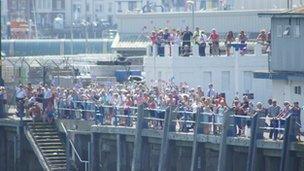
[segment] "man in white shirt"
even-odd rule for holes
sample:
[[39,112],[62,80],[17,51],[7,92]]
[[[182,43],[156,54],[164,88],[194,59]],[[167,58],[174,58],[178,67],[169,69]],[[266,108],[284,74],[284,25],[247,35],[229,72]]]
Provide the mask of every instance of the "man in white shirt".
[[43,109],[45,109],[49,103],[51,99],[52,95],[51,89],[47,86],[49,85],[45,85],[43,93],[43,100],[44,98],[43,103]]
[[207,91],[207,96],[211,98],[212,99],[216,96],[216,92],[213,87],[213,84],[209,84],[209,87]]
[[206,56],[205,52],[206,44],[206,43],[208,40],[207,36],[204,31],[201,31],[201,34],[199,40],[199,55],[202,56]]
[[26,96],[26,92],[22,84],[20,84],[19,87],[16,87],[16,96],[17,112],[17,117],[18,115],[21,119],[22,120],[23,115],[24,117],[24,100]]

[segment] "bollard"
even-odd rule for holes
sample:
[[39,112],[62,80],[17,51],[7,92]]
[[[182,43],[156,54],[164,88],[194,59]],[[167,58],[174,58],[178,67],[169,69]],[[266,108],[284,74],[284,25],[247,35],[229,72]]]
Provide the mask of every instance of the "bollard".
[[171,55],[171,46],[169,44],[165,44],[164,49],[165,53],[164,51],[164,56],[166,57],[170,57]]
[[154,44],[152,48],[153,49],[152,52],[153,57],[157,57],[158,53],[158,48],[156,44]]
[[178,57],[179,55],[179,46],[177,45],[172,45],[171,48],[172,49],[171,56],[174,57]]

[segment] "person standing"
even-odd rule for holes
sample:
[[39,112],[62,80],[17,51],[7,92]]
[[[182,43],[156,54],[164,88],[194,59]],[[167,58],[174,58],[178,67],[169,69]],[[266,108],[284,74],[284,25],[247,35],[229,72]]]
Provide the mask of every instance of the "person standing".
[[0,118],[5,118],[5,109],[6,99],[6,95],[4,87],[0,86]]
[[187,46],[191,47],[191,43],[190,40],[191,42],[191,37],[193,37],[193,34],[190,30],[189,32],[189,28],[187,25],[186,29],[182,34],[182,38],[183,42],[182,45],[183,47],[187,45]]
[[207,43],[208,39],[206,35],[204,30],[200,32],[202,33],[201,34],[199,38],[199,55],[202,56],[206,56],[205,51],[206,45],[206,41]]
[[230,56],[231,52],[230,54],[231,47],[231,43],[236,40],[235,39],[235,38],[232,31],[229,31],[227,34],[225,42],[226,50],[226,55],[229,56]]
[[268,111],[268,114],[267,115],[270,119],[270,125],[271,129],[270,131],[269,138],[272,139],[277,140],[278,136],[278,129],[277,129],[279,125],[277,118],[280,113],[281,109],[277,104],[277,101],[276,100],[272,100],[272,106],[269,107],[267,111]]
[[17,117],[18,115],[21,119],[22,120],[23,115],[24,117],[24,105],[26,96],[26,92],[22,84],[20,84],[19,87],[16,87],[16,96],[17,112]]
[[300,141],[301,141],[300,136],[301,138],[301,130],[300,132],[301,126],[301,110],[299,106],[299,102],[294,102],[293,106],[291,110],[291,114],[295,117],[296,124],[296,128],[297,140]]
[[213,28],[211,33],[209,37],[209,41],[210,40],[212,44],[211,43],[212,49],[212,50],[211,54],[215,56],[216,56],[220,55],[219,46],[219,35],[216,31],[215,28]]

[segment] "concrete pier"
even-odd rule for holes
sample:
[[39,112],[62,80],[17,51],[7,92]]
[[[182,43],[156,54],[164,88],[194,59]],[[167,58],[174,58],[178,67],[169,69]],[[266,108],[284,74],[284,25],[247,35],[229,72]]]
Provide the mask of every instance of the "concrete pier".
[[[65,139],[64,131],[60,125],[62,122],[69,132],[74,135],[74,143],[80,156],[84,159],[90,161],[90,170],[127,170],[156,170],[183,171],[187,170],[210,171],[217,171],[221,161],[225,163],[224,170],[229,171],[243,171],[247,169],[247,160],[250,144],[250,138],[240,137],[226,137],[225,146],[226,156],[224,161],[219,160],[222,140],[220,136],[212,135],[203,135],[199,126],[195,132],[196,136],[194,138],[194,133],[176,132],[170,131],[170,127],[169,122],[165,130],[154,130],[143,127],[139,130],[133,127],[101,125],[103,126],[96,126],[90,121],[62,120],[56,120],[57,127]],[[24,136],[23,132],[19,130],[21,126],[19,120],[5,119],[0,119],[0,171],[15,170],[29,171],[42,169],[33,151]],[[276,171],[280,170],[281,156],[283,145],[283,141],[274,141],[258,139],[256,143],[256,159],[254,165],[256,171]],[[292,168],[287,169],[297,171],[304,170],[304,144],[294,142],[289,145],[290,156],[295,156],[290,160]],[[78,170],[84,170],[84,165],[78,161],[76,157],[72,155],[70,159],[72,166],[78,168]],[[135,137],[140,136],[140,141]],[[142,144],[140,148],[137,147]]]

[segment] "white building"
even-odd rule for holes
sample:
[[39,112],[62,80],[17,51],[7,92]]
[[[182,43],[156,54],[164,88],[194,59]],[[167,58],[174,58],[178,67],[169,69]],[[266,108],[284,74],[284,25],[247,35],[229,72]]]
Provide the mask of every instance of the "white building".
[[[253,93],[255,102],[260,101],[265,102],[272,97],[272,89],[271,91],[272,84],[271,80],[254,79],[253,75],[255,71],[266,70],[268,69],[268,54],[262,54],[260,45],[256,44],[254,48],[255,52],[254,54],[248,54],[241,56],[237,50],[232,56],[212,56],[208,55],[205,57],[200,57],[198,54],[198,49],[194,48],[194,54],[189,57],[183,57],[179,56],[177,47],[173,47],[172,50],[171,57],[169,54],[169,48],[165,48],[165,57],[160,57],[153,51],[148,53],[144,60],[144,70],[146,79],[149,84],[151,80],[169,80],[173,79],[175,83],[186,82],[190,85],[195,87],[199,85],[203,87],[206,92],[209,83],[213,83],[216,90],[220,93],[225,93],[228,104],[231,104],[233,98],[236,96],[242,97],[244,93]],[[206,49],[206,53],[210,50]]]
[[[240,10],[238,11],[211,11],[195,12],[194,17],[194,25],[199,27],[207,31],[211,31],[212,28],[217,28],[217,31],[221,33],[225,33],[230,30],[237,32],[241,30],[248,32],[258,32],[262,29],[270,30],[270,19],[258,17],[258,13],[266,12],[262,10]],[[180,29],[185,28],[185,26],[189,26],[191,29],[192,23],[192,12],[169,12],[164,13],[145,13],[137,14],[133,13],[127,14],[121,14],[117,15],[118,23],[118,33],[143,33],[144,31],[149,32],[155,27],[165,28],[164,27]]]

